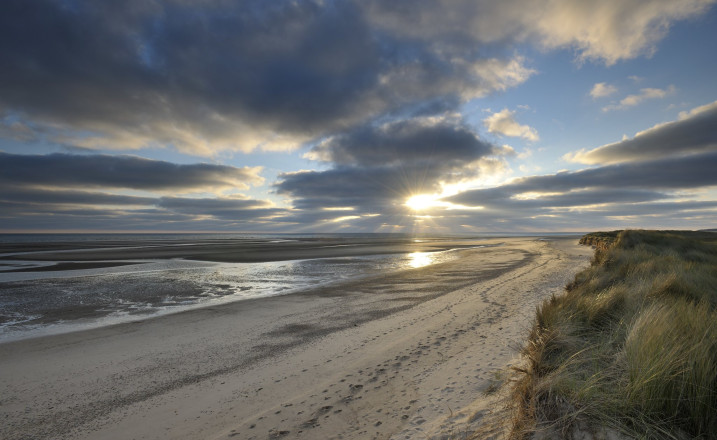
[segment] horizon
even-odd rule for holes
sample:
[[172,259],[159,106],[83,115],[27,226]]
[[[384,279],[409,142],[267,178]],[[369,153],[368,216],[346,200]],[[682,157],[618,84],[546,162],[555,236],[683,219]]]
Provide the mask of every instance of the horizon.
[[717,0],[611,0],[600,3],[450,0],[401,2],[371,1],[179,2],[130,0],[121,5],[83,0],[9,1],[0,4],[0,48],[5,63],[0,75],[0,234],[300,234],[383,233],[469,236],[499,234],[582,234],[590,231],[627,229],[714,230],[717,218]]
[[[115,235],[119,236],[124,235],[230,235],[239,236],[243,235],[290,236],[316,236],[387,235],[401,236],[413,238],[429,237],[436,238],[450,237],[465,238],[506,236],[574,236],[588,234],[595,231],[528,231],[522,232],[500,231],[476,233],[455,233],[405,232],[288,232],[242,232],[220,231],[216,232],[208,231],[150,231],[84,231],[80,232],[74,231],[55,232],[45,231],[37,232],[33,231],[27,232],[0,232],[0,236],[29,235],[49,235],[62,236],[66,235],[109,236]],[[686,230],[697,232],[710,230]]]

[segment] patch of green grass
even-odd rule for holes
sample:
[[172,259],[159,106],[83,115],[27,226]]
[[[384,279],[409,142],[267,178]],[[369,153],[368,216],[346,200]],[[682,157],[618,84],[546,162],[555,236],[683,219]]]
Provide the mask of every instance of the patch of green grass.
[[717,234],[706,232],[650,231],[631,230],[590,234],[582,242],[596,246],[596,256],[591,267],[578,274],[563,295],[549,298],[538,308],[534,325],[523,353],[528,365],[521,371],[513,389],[514,425],[512,436],[517,439],[529,438],[535,430],[547,426],[567,438],[573,426],[587,422],[596,427],[607,427],[635,438],[675,439],[688,438],[717,438]]

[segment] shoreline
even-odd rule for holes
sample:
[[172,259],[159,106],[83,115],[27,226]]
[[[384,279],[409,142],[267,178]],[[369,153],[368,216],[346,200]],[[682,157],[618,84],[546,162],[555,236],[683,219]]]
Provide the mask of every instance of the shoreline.
[[[289,295],[345,283],[375,277],[376,271],[356,268],[345,275],[333,276],[323,273],[306,273],[306,268],[330,266],[345,261],[363,261],[363,265],[381,265],[386,267],[382,274],[394,274],[426,265],[440,264],[457,258],[461,252],[488,246],[501,246],[500,242],[463,243],[463,248],[447,248],[447,242],[434,240],[436,249],[429,252],[398,253],[345,256],[339,251],[330,257],[250,263],[225,263],[184,259],[129,261],[124,260],[67,262],[38,261],[39,266],[31,266],[34,262],[15,260],[16,268],[0,271],[0,288],[6,287],[6,297],[12,302],[13,295],[29,294],[33,289],[50,296],[53,290],[75,290],[75,296],[102,295],[109,289],[123,289],[128,292],[158,288],[157,278],[161,276],[163,304],[156,304],[156,295],[120,297],[109,303],[93,303],[91,298],[79,304],[77,299],[61,309],[39,309],[27,315],[31,321],[20,326],[0,329],[0,343],[96,328],[147,319],[250,299]],[[291,286],[286,279],[269,287],[261,272],[274,270],[286,264],[301,266],[296,269],[306,275],[293,278]],[[23,310],[28,313],[29,308],[21,308],[21,304],[6,310],[8,317]],[[179,279],[198,280],[195,287],[182,284]],[[176,278],[171,274],[195,271],[193,276],[185,275]],[[123,285],[113,285],[124,273]],[[213,280],[210,273],[227,275]],[[204,288],[202,295],[196,295],[197,288]],[[143,308],[139,307],[143,298],[146,303]],[[232,283],[229,278],[242,281]],[[86,286],[79,288],[78,283]],[[368,263],[372,261],[385,263]]]
[[363,256],[418,252],[431,252],[474,247],[486,241],[496,242],[502,237],[443,237],[416,239],[408,237],[358,237],[342,237],[301,238],[278,240],[236,239],[196,241],[173,240],[169,241],[117,241],[37,243],[0,243],[0,263],[11,260],[66,262],[71,261],[93,262],[113,260],[181,259],[222,263],[251,263],[339,257]]
[[275,297],[250,299],[101,328],[0,344],[0,389],[3,438],[286,438],[413,438],[456,423],[445,417],[474,407],[495,373],[511,363],[516,353],[509,345],[522,342],[538,303],[555,291],[560,291],[582,264],[586,266],[592,251],[578,246],[576,238],[551,238],[545,242],[532,238],[501,239],[505,246],[465,250],[466,255],[456,261]]

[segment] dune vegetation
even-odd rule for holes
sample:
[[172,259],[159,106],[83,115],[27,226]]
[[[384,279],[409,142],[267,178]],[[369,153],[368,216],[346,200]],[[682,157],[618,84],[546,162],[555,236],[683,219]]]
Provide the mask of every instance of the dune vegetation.
[[596,248],[591,266],[577,275],[564,294],[547,299],[538,309],[534,325],[523,353],[527,361],[518,372],[510,398],[514,409],[512,434],[513,439],[560,438],[621,438],[660,439],[717,438],[717,234],[710,232],[688,232],[627,230],[586,235],[580,241]]

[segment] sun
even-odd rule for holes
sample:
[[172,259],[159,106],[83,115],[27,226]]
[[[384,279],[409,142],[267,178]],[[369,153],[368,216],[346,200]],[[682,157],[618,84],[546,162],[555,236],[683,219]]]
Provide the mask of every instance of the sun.
[[482,206],[467,206],[453,203],[443,200],[446,197],[456,193],[442,194],[424,194],[414,195],[410,197],[404,202],[404,206],[415,212],[427,211],[432,209],[447,210],[481,210],[485,208]]
[[415,211],[421,211],[426,210],[433,207],[439,206],[441,203],[437,200],[439,196],[424,194],[420,195],[415,195],[407,199],[405,203],[406,206]]

